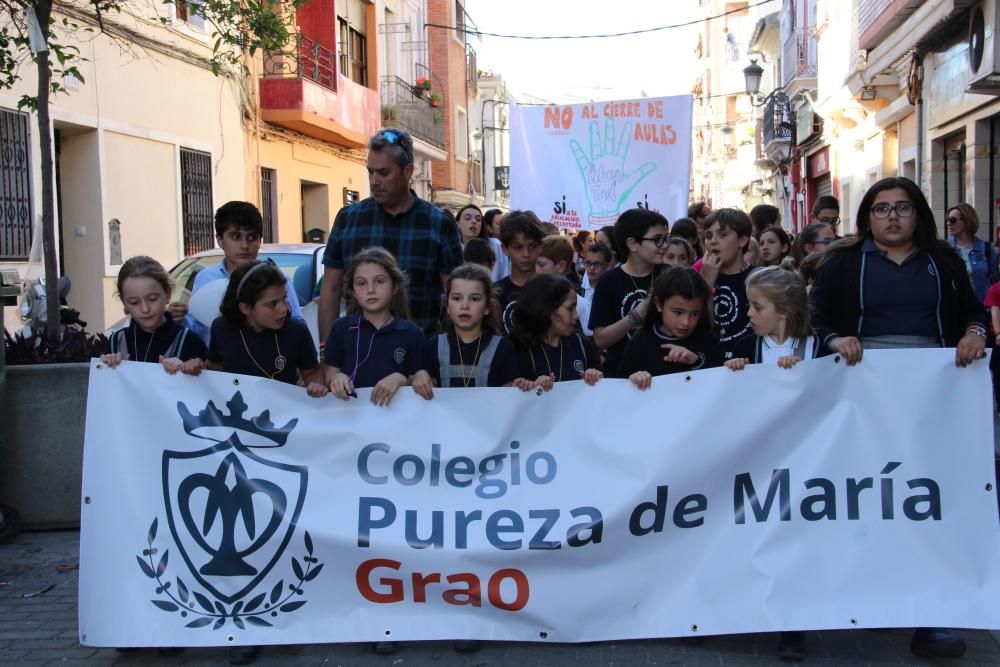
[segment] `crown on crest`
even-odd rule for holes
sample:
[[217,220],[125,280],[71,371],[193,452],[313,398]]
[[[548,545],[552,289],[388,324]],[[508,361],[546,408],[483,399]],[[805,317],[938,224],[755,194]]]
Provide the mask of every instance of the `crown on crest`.
[[196,415],[191,413],[185,404],[179,401],[177,405],[178,412],[182,419],[184,431],[190,435],[197,435],[193,432],[200,428],[215,427],[229,428],[259,436],[275,443],[278,448],[285,444],[289,435],[297,424],[297,418],[293,418],[283,426],[277,428],[270,418],[269,410],[265,410],[257,416],[247,419],[243,416],[248,407],[238,390],[226,404],[229,409],[229,415],[224,414],[215,405],[213,401],[209,401],[206,407]]

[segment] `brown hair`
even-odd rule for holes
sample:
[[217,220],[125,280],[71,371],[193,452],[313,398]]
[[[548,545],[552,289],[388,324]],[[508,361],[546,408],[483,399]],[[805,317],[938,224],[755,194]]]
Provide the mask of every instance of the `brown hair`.
[[764,298],[773,303],[777,311],[786,316],[788,336],[798,338],[804,338],[815,333],[811,324],[807,292],[803,282],[795,271],[778,266],[767,266],[752,272],[745,282],[748,291],[752,288],[760,291]]
[[574,250],[571,242],[566,238],[562,236],[547,236],[542,240],[540,256],[544,257],[557,264],[561,261],[566,262],[567,272],[573,263]]
[[[220,313],[225,320],[235,325],[239,325],[247,319],[239,308],[240,302],[252,306],[259,300],[266,289],[277,286],[287,287],[287,278],[272,260],[253,260],[238,267],[231,273],[227,288],[220,305]],[[248,275],[252,269],[252,274]]]
[[162,265],[153,258],[139,255],[128,259],[122,266],[118,274],[116,284],[118,298],[123,301],[123,283],[129,278],[148,277],[157,282],[168,296],[172,293],[173,284],[169,275]]
[[[445,292],[445,299],[449,297],[453,281],[457,279],[479,282],[482,286],[487,303],[487,310],[482,323],[483,329],[495,335],[500,331],[500,316],[501,308],[497,299],[492,290],[492,281],[490,273],[481,265],[472,263],[465,263],[454,269],[448,277]],[[444,320],[444,327],[447,332],[452,332],[455,328],[446,313]]]
[[980,221],[977,213],[971,205],[963,202],[955,205],[948,208],[947,213],[956,210],[960,213],[964,221],[967,232],[974,236],[980,225]]
[[395,290],[391,300],[390,307],[396,316],[407,320],[411,318],[405,286],[406,282],[405,276],[391,253],[382,247],[376,246],[364,249],[352,258],[344,277],[344,291],[347,296],[347,312],[352,314],[361,312],[353,291],[353,280],[358,267],[363,264],[374,264],[386,270],[392,281]]

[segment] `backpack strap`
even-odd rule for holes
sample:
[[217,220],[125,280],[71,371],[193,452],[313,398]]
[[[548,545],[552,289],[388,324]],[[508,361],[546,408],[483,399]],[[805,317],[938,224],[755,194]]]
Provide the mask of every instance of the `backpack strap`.
[[109,353],[113,354],[118,353],[128,354],[126,334],[128,327],[113,332],[109,339]]
[[797,338],[795,343],[793,355],[805,360],[807,358],[806,353],[807,346],[810,336],[802,336],[804,337]]
[[448,335],[444,333],[437,335],[437,354],[438,358],[440,387],[451,387],[452,371]]
[[171,344],[163,354],[164,358],[180,358],[187,335],[189,331],[186,327],[182,327],[180,331],[175,336]]
[[481,387],[485,387],[489,386],[489,375],[494,357],[499,345],[500,336],[493,335],[487,345],[486,349],[482,351],[478,360],[474,375],[475,381],[474,386]]

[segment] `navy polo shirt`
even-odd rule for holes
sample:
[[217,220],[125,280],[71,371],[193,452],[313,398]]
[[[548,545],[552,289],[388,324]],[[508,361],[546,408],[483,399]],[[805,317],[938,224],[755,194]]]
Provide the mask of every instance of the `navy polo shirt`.
[[[311,335],[305,322],[288,316],[280,330],[264,329],[258,332],[245,323],[237,326],[218,316],[211,325],[208,360],[215,363],[221,363],[225,372],[272,378],[285,383],[296,384],[300,370],[310,370],[316,368],[319,362]],[[277,361],[279,355],[285,357],[285,367],[279,370]]]
[[334,322],[325,345],[325,362],[349,376],[356,388],[370,388],[389,375],[398,372],[409,377],[416,373],[420,368],[423,333],[414,323],[395,317],[387,324],[377,330],[367,319],[357,314],[350,314]]
[[[111,346],[110,352],[127,352],[131,361],[158,363],[160,355],[166,355],[186,329],[167,315],[164,322],[150,333],[142,329],[133,319],[123,331],[113,333],[110,338]],[[204,342],[195,332],[188,330],[176,358],[185,361],[196,358],[204,359],[207,351]]]
[[938,279],[934,266],[925,252],[916,248],[900,265],[889,259],[886,252],[881,251],[871,239],[866,239],[862,245],[865,261],[863,284],[863,315],[861,333],[863,337],[887,335],[907,335],[940,338],[937,315],[939,297],[938,290]]
[[[422,360],[422,368],[440,385],[440,360],[438,356],[438,338],[443,335],[447,336],[451,365],[459,365],[463,361],[468,375],[474,381],[469,385],[474,387],[475,367],[474,362],[490,343],[495,336],[487,332],[483,332],[479,340],[469,343],[460,342],[454,333],[438,334],[428,339],[423,345]],[[487,379],[487,387],[498,387],[507,385],[519,377],[519,369],[513,344],[508,338],[499,337],[497,348],[490,367]],[[461,377],[452,377],[450,387],[465,387]]]
[[556,381],[580,380],[583,372],[588,369],[603,370],[595,347],[578,332],[561,339],[559,346],[551,346],[543,342],[518,350],[518,360],[522,377],[533,381],[543,375],[554,374]]

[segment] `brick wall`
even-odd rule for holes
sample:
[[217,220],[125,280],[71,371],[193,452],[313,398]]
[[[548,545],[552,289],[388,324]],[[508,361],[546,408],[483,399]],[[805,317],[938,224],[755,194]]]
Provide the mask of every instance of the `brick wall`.
[[[444,97],[444,103],[440,110],[444,113],[445,133],[445,149],[448,155],[447,160],[432,162],[432,184],[435,189],[452,189],[464,192],[469,188],[468,162],[455,161],[455,106],[470,110],[466,82],[466,61],[464,44],[455,39],[455,32],[451,30],[428,28],[429,51],[433,85]],[[454,0],[427,0],[428,23],[455,26]],[[460,131],[467,133],[468,128],[463,126]]]

